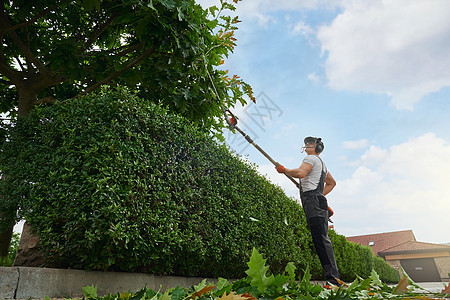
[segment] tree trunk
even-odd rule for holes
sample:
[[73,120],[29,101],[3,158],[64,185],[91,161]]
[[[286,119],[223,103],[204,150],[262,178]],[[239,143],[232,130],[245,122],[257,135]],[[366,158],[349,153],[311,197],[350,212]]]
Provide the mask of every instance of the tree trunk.
[[[28,116],[32,109],[34,101],[36,101],[37,97],[37,91],[31,89],[24,86],[16,86],[17,88],[19,98],[18,113],[19,116]],[[0,257],[6,257],[8,254],[12,236],[13,232],[14,223],[12,223],[4,230],[0,230]],[[27,244],[31,244],[26,240],[30,238],[30,235],[24,235],[22,234],[19,246],[25,242]],[[4,222],[5,219],[12,219],[2,213],[0,216],[0,222]],[[31,249],[30,251],[35,250],[39,253],[39,250],[36,245],[35,249]],[[5,176],[8,174],[3,174],[2,180],[5,180]],[[32,236],[33,239],[38,237]]]
[[[11,224],[5,229],[7,230],[0,231],[0,257],[3,258],[7,256],[8,256],[9,250],[10,245],[13,232],[13,223],[11,226]],[[4,219],[4,214],[2,213],[0,217],[2,219]]]
[[31,111],[33,107],[33,103],[37,100],[37,97],[38,91],[32,89],[27,85],[23,86],[16,86],[18,93],[18,116],[22,116],[24,117],[28,116]]
[[[1,212],[0,215],[0,223],[5,227],[2,231],[0,226],[0,258],[4,258],[8,255],[12,236],[13,232],[14,222],[10,221],[14,219],[14,216],[8,215],[8,212]],[[3,178],[2,176],[1,180],[5,180],[5,176],[3,173]],[[0,202],[2,197],[0,194]]]

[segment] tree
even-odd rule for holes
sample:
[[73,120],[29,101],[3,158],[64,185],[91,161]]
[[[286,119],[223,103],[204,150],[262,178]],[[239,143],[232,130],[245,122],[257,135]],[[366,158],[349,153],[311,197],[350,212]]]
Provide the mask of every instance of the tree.
[[[0,112],[26,117],[36,105],[51,103],[56,99],[69,99],[96,90],[103,84],[128,86],[142,98],[162,104],[183,115],[205,129],[221,128],[214,118],[221,115],[223,106],[234,106],[238,100],[245,104],[243,96],[247,95],[253,100],[251,87],[236,76],[228,77],[226,71],[216,69],[235,47],[234,31],[239,19],[221,14],[226,10],[234,10],[234,6],[239,0],[221,0],[220,7],[211,7],[205,10],[193,0],[1,0],[0,21],[0,39],[2,43],[0,50]],[[2,216],[2,223],[7,222],[8,217]],[[0,249],[2,244],[0,236]]]

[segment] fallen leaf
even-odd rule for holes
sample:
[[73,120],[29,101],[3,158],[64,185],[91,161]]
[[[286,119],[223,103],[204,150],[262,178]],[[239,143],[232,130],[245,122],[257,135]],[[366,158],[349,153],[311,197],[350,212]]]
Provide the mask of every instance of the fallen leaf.
[[343,281],[337,278],[335,278],[340,285],[340,286],[344,287],[348,287],[348,285]]
[[192,294],[190,295],[188,299],[190,299],[194,300],[198,297],[199,298],[203,295],[211,291],[215,286],[216,285],[209,285],[205,287],[198,291],[196,291]]
[[449,284],[443,289],[441,293],[446,294],[450,294],[450,281]]
[[399,282],[398,284],[394,289],[394,293],[398,294],[403,293],[403,292],[409,290],[407,289],[408,285],[408,277],[402,277]]
[[245,292],[247,293],[242,294],[242,298],[243,297],[248,300],[256,300],[258,299],[254,297],[250,292]]
[[232,292],[229,294],[227,296],[225,291],[223,295],[221,296],[223,297],[218,298],[218,300],[242,300],[257,299],[250,295],[250,297],[244,295],[236,294],[233,292]]

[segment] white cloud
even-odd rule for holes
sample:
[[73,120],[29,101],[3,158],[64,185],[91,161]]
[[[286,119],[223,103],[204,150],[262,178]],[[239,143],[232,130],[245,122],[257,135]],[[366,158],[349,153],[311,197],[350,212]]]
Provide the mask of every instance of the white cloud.
[[367,152],[366,152],[361,156],[361,160],[363,164],[371,166],[372,165],[377,165],[381,164],[385,160],[388,155],[389,154],[387,149],[383,149],[379,147],[375,146],[372,145]]
[[[450,66],[450,41],[447,37],[450,33],[450,3],[446,0],[385,0],[363,1],[336,1],[316,0],[278,0],[275,6],[270,0],[245,0],[236,5],[236,13],[241,19],[256,20],[259,25],[267,27],[277,22],[276,12],[310,11],[319,9],[330,10],[340,7],[341,12],[331,24],[322,26],[317,30],[303,20],[294,21],[290,15],[287,29],[293,34],[301,34],[309,39],[317,33],[317,38],[322,46],[322,52],[327,54],[325,68],[328,84],[332,89],[383,94],[390,96],[395,108],[413,110],[415,104],[428,95],[450,85],[450,74],[447,70]],[[195,0],[204,6],[217,5],[219,1],[205,0]]]
[[313,72],[313,73],[308,74],[308,79],[312,82],[316,84],[320,83],[321,82],[320,77],[316,74],[318,73]]
[[292,34],[297,35],[302,35],[308,38],[313,34],[315,33],[314,30],[303,21],[299,21],[294,25],[292,25],[291,32]]
[[360,139],[362,140],[352,141],[345,141],[342,143],[344,148],[349,149],[359,149],[366,148],[369,144],[368,140],[366,139]]
[[[275,5],[272,0],[245,0],[235,5],[236,9],[236,14],[243,18],[245,18],[257,20],[259,25],[266,25],[271,22],[276,22],[276,19],[272,15],[273,12],[284,11],[296,11],[313,10],[319,8],[332,9],[340,5],[342,1],[333,1],[332,3],[328,0],[277,0]],[[196,0],[196,2],[200,4],[205,8],[215,5],[219,7],[221,3],[217,0]]]
[[431,133],[419,137],[412,138],[406,142],[386,149],[373,146],[360,158],[360,165],[349,179],[338,180],[335,190],[329,196],[330,206],[334,207],[335,213],[336,228],[339,233],[347,235],[354,235],[375,233],[408,229],[412,229],[419,241],[430,242],[449,242],[448,229],[450,225],[448,214],[450,210],[450,197],[444,188],[448,185],[450,166],[450,144]]
[[343,2],[343,12],[335,18],[331,24],[320,28],[317,36],[322,44],[322,51],[328,55],[325,66],[330,88],[338,90],[347,90],[386,94],[392,96],[392,103],[396,108],[412,110],[415,104],[425,96],[442,88],[450,85],[450,74],[448,70],[450,66],[450,41],[448,37],[450,33],[450,3],[446,0],[432,0],[428,1],[414,0],[378,0],[376,1],[351,1]]
[[[279,131],[278,129],[275,134],[271,137],[275,140],[279,140],[283,138],[291,136],[297,132],[299,128],[298,123],[291,123],[289,124],[284,124],[279,127],[281,127]],[[276,122],[279,123],[281,122]]]

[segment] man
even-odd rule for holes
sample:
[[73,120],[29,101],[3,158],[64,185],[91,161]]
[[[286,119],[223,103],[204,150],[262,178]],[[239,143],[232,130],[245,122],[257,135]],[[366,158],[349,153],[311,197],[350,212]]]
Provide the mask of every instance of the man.
[[340,277],[337,266],[332,245],[328,235],[328,205],[325,196],[335,187],[336,183],[331,174],[327,171],[327,167],[319,156],[324,149],[324,145],[321,138],[311,137],[305,137],[304,142],[305,146],[301,149],[307,153],[307,154],[299,168],[293,169],[286,169],[283,165],[279,165],[275,168],[279,173],[283,173],[295,178],[300,178],[300,195],[302,204],[315,247],[323,268],[326,280],[330,283],[336,285],[340,285],[338,281]]

